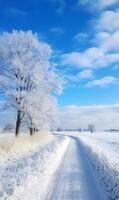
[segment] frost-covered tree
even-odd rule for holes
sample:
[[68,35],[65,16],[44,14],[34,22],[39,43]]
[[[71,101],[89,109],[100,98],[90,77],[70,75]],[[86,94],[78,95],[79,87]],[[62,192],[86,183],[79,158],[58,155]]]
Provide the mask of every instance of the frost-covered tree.
[[[40,92],[41,88],[45,93],[50,94],[53,90],[60,91],[61,87],[60,81],[56,81],[57,77],[54,67],[56,67],[52,64],[51,59],[52,51],[49,45],[43,42],[39,41],[37,34],[34,34],[30,31],[26,32],[20,31],[14,31],[11,33],[3,33],[0,37],[0,88],[6,97],[7,101],[11,107],[15,108],[17,112],[16,127],[15,134],[18,135],[19,133],[20,126],[26,113],[28,113],[27,106],[28,101],[30,102],[34,98],[33,94],[36,90]],[[37,104],[40,99],[34,102]],[[34,107],[29,108],[32,110]]]
[[48,130],[56,123],[57,119],[57,111],[58,113],[56,101],[55,96],[54,98],[51,94],[47,94],[43,92],[41,93],[37,93],[34,95],[32,96],[36,97],[31,100],[33,101],[29,101],[29,103],[27,105],[27,110],[28,124],[30,132],[30,135],[32,135],[35,131]]
[[92,134],[95,130],[95,129],[94,125],[90,124],[88,126],[88,132],[89,130]]

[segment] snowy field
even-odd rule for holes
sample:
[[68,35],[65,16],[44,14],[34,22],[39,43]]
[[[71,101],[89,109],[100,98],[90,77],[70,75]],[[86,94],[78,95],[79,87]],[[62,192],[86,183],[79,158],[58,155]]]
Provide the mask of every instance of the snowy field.
[[90,163],[91,163],[91,166],[96,177],[100,182],[99,182],[104,189],[105,192],[106,190],[107,198],[110,200],[119,200],[119,133],[113,133],[103,132],[105,133],[101,133],[87,134],[89,133],[82,134],[80,135],[80,139],[82,147],[84,150]]
[[[119,133],[111,133],[105,132],[92,134],[87,132],[82,133],[74,132],[60,132],[53,135],[47,134],[36,136],[34,138],[22,135],[19,139],[11,138],[14,136],[5,136],[1,135],[0,149],[1,153],[0,158],[0,175],[1,179],[0,184],[0,200],[74,200],[119,200]],[[26,148],[24,148],[19,151],[17,150],[16,146],[20,149],[22,144],[24,147],[26,143]],[[6,155],[4,160],[2,155]],[[32,143],[30,140],[32,138]]]

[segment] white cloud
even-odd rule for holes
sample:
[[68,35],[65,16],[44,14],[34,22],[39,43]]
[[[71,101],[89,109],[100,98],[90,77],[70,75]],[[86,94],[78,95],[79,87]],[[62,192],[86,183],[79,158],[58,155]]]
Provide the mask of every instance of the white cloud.
[[110,33],[102,31],[101,32],[97,32],[95,35],[95,36],[92,41],[93,43],[97,45],[97,44],[101,44],[110,37]]
[[70,75],[66,76],[67,79],[74,82],[78,82],[83,79],[92,79],[94,77],[93,72],[93,71],[89,69],[85,69],[87,70],[84,70],[80,72],[75,75]]
[[112,33],[104,32],[99,32],[95,34],[95,37],[92,42],[93,42],[93,47],[89,48],[84,51],[75,51],[70,53],[64,54],[61,57],[61,63],[62,65],[66,65],[73,66],[79,68],[100,68],[107,67],[118,62],[119,62],[119,30]]
[[[64,53],[61,57],[61,64],[65,66],[65,65],[69,66],[73,66],[79,68],[89,68],[96,69],[106,67],[117,62],[119,62],[119,53],[105,53],[103,49],[104,48],[97,47],[93,47],[88,49],[83,52],[73,52],[65,54]],[[106,43],[104,47],[106,48]]]
[[89,81],[86,85],[86,87],[91,87],[98,86],[103,87],[114,84],[119,84],[119,79],[115,77],[110,76],[106,76],[102,78],[97,80]]
[[94,23],[96,27],[96,29],[100,31],[104,31],[113,32],[119,30],[119,11],[103,11],[101,14],[101,15],[98,20],[97,19]]
[[95,34],[95,38],[91,41],[95,44],[93,45],[97,45],[99,49],[106,53],[112,52],[115,53],[117,52],[118,54],[119,50],[119,30],[117,31],[113,32],[115,33],[103,32],[99,32]]
[[95,38],[93,40],[94,44],[95,44],[104,51],[106,52],[113,51],[119,51],[119,11],[103,11],[101,15],[98,19],[94,21],[93,25],[95,29],[98,32],[95,34]]
[[[119,0],[98,0],[98,2],[94,0],[90,1],[91,0],[81,0],[79,3],[90,6],[94,9],[94,7],[98,9],[102,9],[100,17],[98,19],[94,21],[93,25],[95,26],[95,34],[94,39],[90,40],[90,44],[93,46],[82,51],[74,51],[61,55],[61,57],[60,64],[64,66],[71,67],[75,67],[79,69],[89,70],[94,69],[98,69],[102,68],[116,66],[119,61],[119,12],[118,10],[112,11],[103,11],[106,9],[111,6],[113,6],[117,4],[115,3],[119,3]],[[106,76],[99,80],[94,80],[94,82],[91,82],[87,84],[87,86],[92,85],[92,84],[96,86],[102,86],[112,84],[117,84],[117,82],[116,78],[110,76],[110,77]],[[79,45],[83,42],[84,42],[88,39],[89,41],[89,36],[84,33],[79,33],[74,36],[74,40],[76,40]],[[79,80],[82,78],[80,72],[75,76],[71,76],[69,80]],[[90,78],[94,77],[91,75],[92,77],[89,76]]]
[[73,129],[81,127],[82,128],[87,128],[88,124],[93,124],[97,130],[109,129],[112,128],[119,129],[119,121],[118,123],[119,115],[119,104],[115,104],[113,105],[99,105],[85,106],[81,106],[71,105],[60,108],[60,127],[65,128],[73,128]]
[[98,1],[94,0],[79,0],[79,2],[78,0],[79,4],[81,4],[85,6],[89,9],[93,10],[97,9],[95,10],[102,10],[115,5],[118,3],[119,3],[119,0],[96,0]]
[[105,40],[100,41],[100,46],[103,50],[107,52],[112,51],[114,52],[119,51],[119,30],[113,33],[114,34],[110,34],[106,37],[108,38],[105,38]]
[[87,70],[84,70],[79,73],[79,77],[83,79],[86,79],[93,78],[93,71],[89,69],[85,69]]
[[73,52],[66,54],[62,55],[61,58],[61,63],[64,65],[68,65],[75,66],[81,68],[93,68],[96,67],[92,65],[95,63],[93,63],[95,59],[96,60],[101,57],[103,57],[103,53],[101,52],[99,52],[97,48],[91,48],[83,52]]

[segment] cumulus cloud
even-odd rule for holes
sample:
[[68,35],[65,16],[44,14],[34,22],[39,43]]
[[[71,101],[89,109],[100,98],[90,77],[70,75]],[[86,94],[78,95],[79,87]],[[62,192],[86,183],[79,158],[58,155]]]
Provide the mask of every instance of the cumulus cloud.
[[[61,64],[64,65],[73,66],[79,68],[89,68],[96,69],[106,67],[119,61],[119,53],[107,53],[102,49],[104,48],[97,47],[93,47],[81,52],[73,52],[65,54],[64,53],[61,57]],[[104,47],[107,48],[106,43]],[[108,46],[111,47],[111,44]]]
[[83,79],[92,79],[94,76],[93,71],[89,69],[85,69],[87,70],[84,70],[80,72],[75,75],[70,76],[72,75],[68,76],[68,79],[74,82],[78,82]]
[[101,14],[101,15],[98,20],[94,21],[94,24],[97,30],[100,31],[104,31],[113,32],[118,30],[119,28],[119,11],[114,11],[108,10],[110,11],[106,10],[108,11],[103,11]]
[[94,10],[94,9],[98,10],[102,10],[108,8],[117,4],[118,2],[119,4],[119,0],[96,0],[98,1],[92,0],[79,0],[79,4],[86,6],[88,9]]
[[95,44],[96,44],[100,47],[106,52],[119,50],[119,19],[119,11],[103,11],[98,19],[94,21],[93,25],[96,31],[95,37],[94,40]]
[[114,52],[118,52],[119,50],[119,31],[117,31],[112,34],[108,35],[107,39],[106,37],[104,41],[103,42],[102,40],[100,45],[103,50],[107,52],[113,51]]
[[84,70],[79,73],[79,77],[84,79],[88,79],[93,77],[93,71],[88,69],[87,69],[85,70]]
[[111,85],[114,84],[119,84],[119,79],[115,77],[110,76],[106,76],[102,78],[97,80],[89,81],[86,85],[86,87],[91,87],[98,86],[103,87],[107,86],[111,84]]
[[95,35],[95,36],[92,41],[93,44],[96,45],[103,45],[101,44],[105,43],[106,40],[108,40],[111,34],[107,32],[101,31],[102,32],[97,32]]
[[[87,0],[83,0],[79,1],[80,4],[85,5],[92,8],[92,9],[96,8],[102,11],[98,13],[98,17],[96,21],[95,19],[92,24],[93,25],[94,35],[92,40],[91,36],[84,33],[80,33],[80,32],[75,35],[73,39],[80,45],[83,42],[89,41],[90,46],[84,50],[75,50],[61,55],[60,64],[64,66],[66,66],[70,68],[76,68],[80,70],[82,69],[85,70],[92,70],[103,69],[101,68],[116,66],[119,61],[119,10],[115,9],[111,10],[118,2],[119,4],[119,0],[97,0],[99,1],[91,0],[93,1]],[[113,84],[117,84],[118,80],[115,77],[107,76],[105,77],[104,77],[99,80],[90,81],[87,85],[88,87],[97,86],[104,86]],[[74,77],[71,76],[70,80],[79,80],[84,77],[81,77],[81,73],[80,72]],[[89,74],[89,78],[93,78],[92,74]]]
[[83,52],[73,52],[65,54],[64,53],[61,57],[61,61],[62,65],[77,66],[75,67],[84,68],[94,68],[95,66],[93,65],[96,60],[103,57],[104,56],[103,52],[97,50],[99,49],[96,48],[90,48],[88,49]]
[[112,33],[106,32],[97,32],[95,35],[94,39],[92,40],[93,44],[92,47],[87,49],[83,51],[75,51],[65,54],[64,53],[61,57],[61,64],[63,65],[67,65],[76,67],[81,68],[101,68],[110,66],[112,64],[117,64],[115,63],[119,62],[119,30]]
[[88,124],[92,124],[95,126],[96,130],[110,129],[112,128],[119,129],[119,125],[118,121],[119,117],[119,104],[116,104],[112,105],[99,105],[85,106],[81,106],[71,105],[60,108],[60,127],[66,129],[66,128],[75,129],[80,127],[83,128],[87,128]]

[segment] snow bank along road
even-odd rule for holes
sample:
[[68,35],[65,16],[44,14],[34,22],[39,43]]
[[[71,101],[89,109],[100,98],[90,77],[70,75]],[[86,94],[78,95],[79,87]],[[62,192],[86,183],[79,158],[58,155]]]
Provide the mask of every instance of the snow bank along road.
[[108,200],[119,200],[119,133],[97,133],[93,134],[81,134],[80,139],[88,159],[95,174],[98,181],[99,179],[101,186],[102,187],[103,187],[106,194]]
[[[41,146],[34,148],[32,148],[32,150],[24,154],[22,151],[22,155],[17,157],[17,156],[9,160],[5,160],[5,162],[1,162],[0,163],[0,200],[42,200],[43,198],[48,185],[49,185],[51,179],[54,173],[58,167],[60,163],[65,152],[65,149],[67,149],[68,141],[69,141],[67,137],[55,137],[51,142],[41,147]],[[3,157],[2,156],[2,161],[3,161]]]
[[68,146],[67,150],[58,169],[53,177],[47,192],[46,195],[45,200],[101,200],[105,199],[103,195],[101,194],[104,192],[100,192],[98,184],[96,181],[89,164],[82,146],[80,142],[80,139],[77,137],[70,136],[70,142]]

